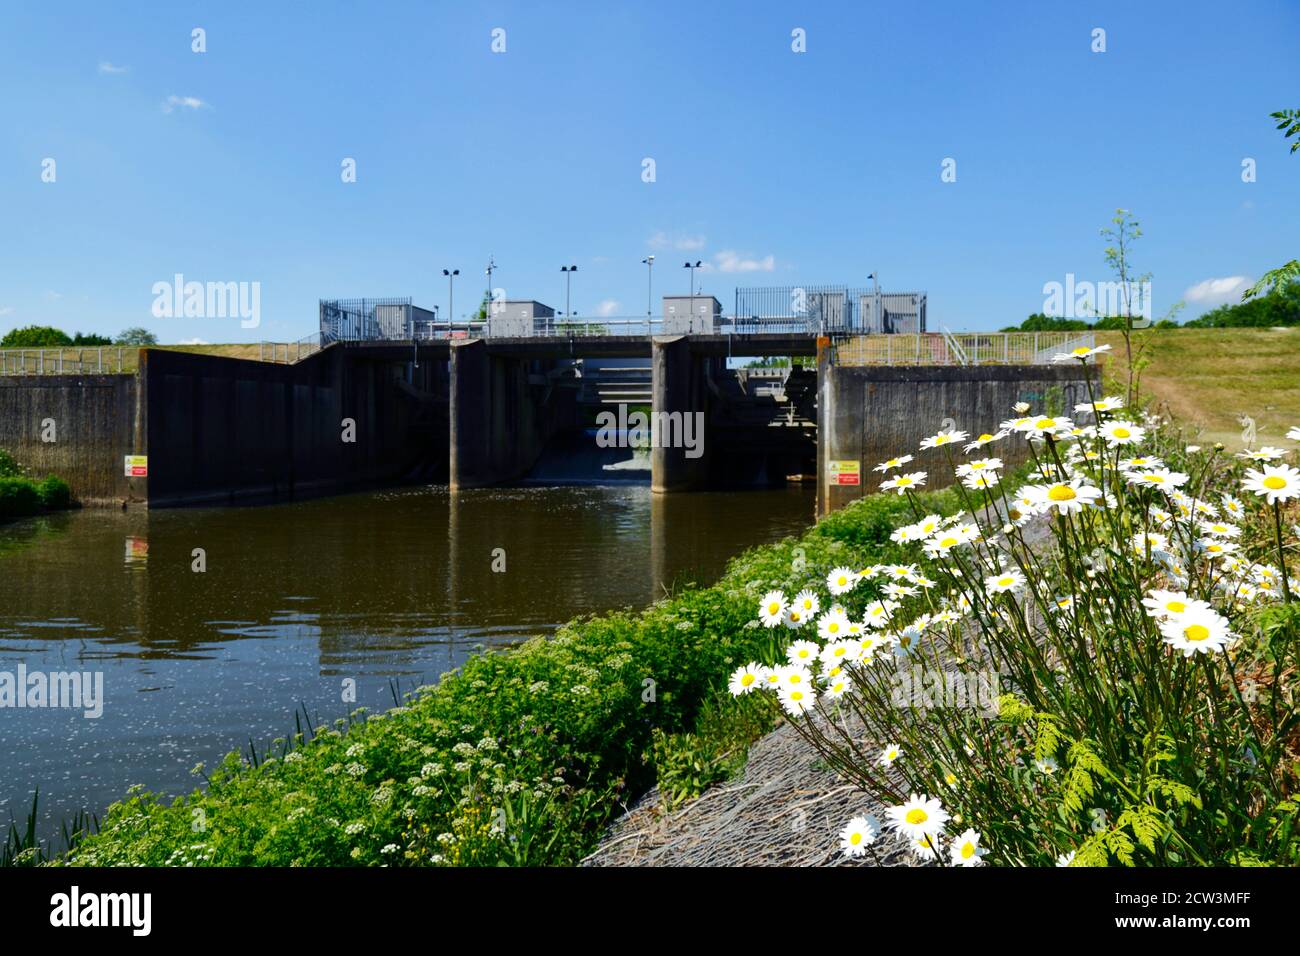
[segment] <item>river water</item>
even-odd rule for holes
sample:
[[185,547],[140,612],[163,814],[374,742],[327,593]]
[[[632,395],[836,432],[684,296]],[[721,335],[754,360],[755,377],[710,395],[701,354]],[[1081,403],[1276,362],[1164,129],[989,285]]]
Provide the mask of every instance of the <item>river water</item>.
[[[656,496],[639,484],[495,489],[450,494],[442,487],[406,488],[262,507],[116,512],[86,510],[0,526],[0,672],[97,672],[103,675],[102,715],[93,719],[74,709],[0,707],[0,827],[25,819],[38,786],[44,833],[82,808],[99,814],[134,782],[173,795],[193,789],[195,764],[213,766],[225,753],[293,734],[295,713],[305,707],[314,722],[328,722],[361,705],[376,711],[393,705],[393,687],[403,693],[458,665],[479,646],[501,646],[546,633],[578,614],[647,605],[675,584],[713,582],[730,557],[753,545],[797,533],[812,522],[815,495],[810,487]],[[355,704],[343,700],[347,681],[355,682]]]

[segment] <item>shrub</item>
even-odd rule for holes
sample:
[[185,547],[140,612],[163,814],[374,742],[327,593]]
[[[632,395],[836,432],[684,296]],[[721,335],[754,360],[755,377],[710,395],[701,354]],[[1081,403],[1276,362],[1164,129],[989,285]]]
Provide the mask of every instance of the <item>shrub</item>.
[[0,478],[11,477],[23,477],[23,471],[9,452],[0,448]]
[[22,477],[2,477],[0,481],[0,517],[6,518],[23,517],[38,514],[41,509],[41,497],[34,482]]
[[47,477],[37,485],[37,490],[42,507],[46,510],[60,510],[70,508],[72,499],[71,490],[68,484],[60,478],[51,475]]

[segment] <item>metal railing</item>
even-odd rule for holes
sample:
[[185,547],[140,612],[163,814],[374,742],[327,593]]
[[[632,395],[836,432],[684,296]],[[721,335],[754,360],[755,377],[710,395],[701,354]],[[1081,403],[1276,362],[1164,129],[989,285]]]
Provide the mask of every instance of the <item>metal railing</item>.
[[113,347],[22,349],[0,349],[0,375],[10,376],[29,375],[89,374],[121,374],[135,371],[139,351],[136,347],[112,346]]
[[1095,338],[1092,332],[1068,332],[954,333],[945,331],[936,333],[846,336],[835,338],[832,343],[830,361],[834,364],[846,366],[891,365],[961,365],[1050,364],[1058,353],[1067,353],[1078,347],[1093,347]]

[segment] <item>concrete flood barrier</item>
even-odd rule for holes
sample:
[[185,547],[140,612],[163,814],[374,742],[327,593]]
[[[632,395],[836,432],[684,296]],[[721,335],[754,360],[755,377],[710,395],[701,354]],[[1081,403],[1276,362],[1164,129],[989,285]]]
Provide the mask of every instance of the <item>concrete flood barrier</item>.
[[[147,504],[155,507],[318,494],[406,478],[444,482],[447,477],[447,362],[423,361],[416,370],[401,362],[329,348],[291,365],[157,349],[143,349],[133,375],[0,377],[0,444],[33,474],[56,473],[69,481],[78,500],[87,505]],[[135,459],[137,476],[127,477],[128,455]],[[43,438],[52,419],[56,429],[54,442]]]
[[[882,476],[872,468],[895,455],[910,454],[916,459],[902,470],[923,470],[929,473],[926,488],[942,487],[953,482],[952,470],[941,451],[919,452],[920,442],[948,424],[975,435],[996,432],[998,424],[1014,416],[1013,404],[1027,401],[1035,411],[1050,411],[1072,416],[1074,405],[1088,400],[1087,375],[1093,375],[1094,394],[1101,398],[1095,364],[1085,373],[1077,362],[1064,365],[912,366],[837,366],[829,363],[824,349],[819,356],[818,447],[818,514],[825,515],[878,488]],[[989,445],[989,455],[1002,458],[1009,468],[1017,466],[1027,458],[1026,444],[1021,440]],[[857,463],[858,483],[838,483],[843,464],[837,470],[832,463]]]
[[[290,365],[160,349],[142,349],[133,375],[0,376],[0,443],[33,473],[61,475],[84,504],[146,503],[154,507],[319,494],[404,481],[448,483],[453,490],[513,482],[525,477],[552,441],[585,427],[569,362],[575,357],[650,358],[650,414],[658,441],[649,450],[652,491],[659,494],[770,483],[817,470],[819,514],[825,514],[878,487],[874,465],[896,454],[913,453],[935,488],[952,479],[940,456],[919,454],[919,442],[949,421],[970,433],[994,432],[1018,401],[1068,413],[1087,397],[1085,373],[1078,365],[836,365],[827,339],[780,336],[690,336],[467,340],[454,342],[335,344]],[[773,385],[729,366],[728,359],[745,355],[815,355],[818,363]],[[1013,466],[1025,456],[1023,443],[1004,442],[994,452]],[[128,474],[128,456],[138,456],[136,474]],[[46,440],[50,421],[58,431],[54,441]]]
[[74,375],[0,376],[0,448],[10,452],[34,478],[54,473],[68,482],[79,500],[87,505],[112,505],[131,500],[143,500],[146,493],[142,479],[125,477],[125,456],[136,454],[143,445],[145,422],[136,375]]

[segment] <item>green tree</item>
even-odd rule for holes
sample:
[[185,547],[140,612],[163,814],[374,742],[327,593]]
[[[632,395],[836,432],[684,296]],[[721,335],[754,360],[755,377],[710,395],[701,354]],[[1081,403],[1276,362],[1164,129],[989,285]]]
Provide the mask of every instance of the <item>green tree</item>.
[[0,347],[9,348],[51,348],[72,345],[74,340],[57,328],[34,325],[12,330],[6,334],[0,342]]
[[104,346],[114,344],[110,337],[92,333],[82,333],[78,332],[74,334],[72,344],[75,346]]
[[142,327],[132,327],[124,330],[116,337],[115,344],[134,346],[152,346],[158,344],[157,336]]

